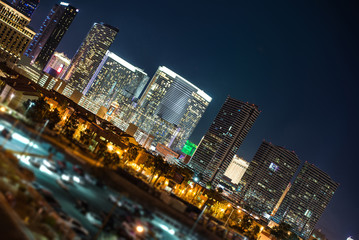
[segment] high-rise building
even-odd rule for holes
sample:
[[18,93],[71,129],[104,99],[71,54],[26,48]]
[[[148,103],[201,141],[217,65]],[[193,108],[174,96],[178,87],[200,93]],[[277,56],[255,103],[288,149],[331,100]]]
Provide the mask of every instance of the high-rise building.
[[25,52],[25,56],[31,58],[31,64],[34,64],[37,68],[42,70],[46,65],[50,59],[71,24],[78,12],[78,9],[68,4],[70,3],[61,2],[60,4],[55,4],[41,26],[39,31],[34,38],[29,47]]
[[155,136],[154,143],[161,143],[173,149],[180,150],[191,135],[212,99],[203,91],[185,79],[166,67],[160,66],[153,77],[143,94],[139,102],[140,108],[136,114],[132,119],[133,123],[150,134]]
[[55,52],[44,69],[44,73],[45,72],[56,78],[62,78],[71,62],[71,58],[70,60],[64,53],[56,52]]
[[243,188],[240,193],[241,198],[247,207],[257,213],[266,216],[270,215],[299,167],[301,163],[294,151],[291,151],[279,146],[263,141],[255,155],[241,181]]
[[70,86],[74,87],[74,88],[83,93],[91,78],[95,73],[103,59],[107,51],[113,42],[119,30],[116,28],[107,24],[101,23],[95,23],[92,27],[84,40],[74,56],[70,65],[64,77],[64,80],[69,82]]
[[132,65],[108,50],[105,56],[87,85],[83,92],[87,96],[94,101],[102,103],[105,107],[109,107],[112,102],[116,102],[121,106],[129,103],[134,98],[138,99],[146,84],[149,78],[145,72],[138,68]]
[[225,102],[205,135],[202,139],[196,151],[188,164],[197,172],[202,173],[203,179],[202,183],[212,182],[212,185],[217,186],[223,175],[243,141],[249,131],[254,123],[260,112],[256,105],[243,102],[235,99],[228,96]]
[[232,160],[225,172],[224,175],[230,179],[233,184],[238,184],[242,178],[247,169],[250,163],[236,155],[235,155]]
[[339,184],[332,180],[329,175],[312,164],[305,162],[288,193],[285,197],[282,203],[272,219],[278,223],[282,221],[287,223],[292,227],[292,231],[302,238],[307,239],[309,238],[315,226],[334,194]]
[[40,2],[40,0],[12,0],[11,5],[17,10],[26,16],[30,18],[32,17],[32,15],[38,6]]
[[36,33],[27,27],[31,19],[25,16],[21,13],[9,5],[1,1],[0,2],[0,59],[7,61],[14,62],[19,61],[25,50],[28,45]]

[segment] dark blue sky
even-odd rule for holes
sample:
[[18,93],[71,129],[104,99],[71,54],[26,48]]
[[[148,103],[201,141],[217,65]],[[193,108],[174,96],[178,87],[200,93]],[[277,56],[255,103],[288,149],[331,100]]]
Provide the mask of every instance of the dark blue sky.
[[[81,10],[57,50],[66,52],[69,57],[73,55],[94,22],[104,22],[118,27],[120,31],[111,50],[129,62],[145,70],[149,76],[153,75],[159,65],[164,65],[193,83],[214,98],[191,138],[196,144],[208,128],[227,95],[258,105],[263,111],[240,149],[240,155],[250,161],[263,139],[295,151],[301,160],[311,162],[328,173],[332,178],[341,184],[332,201],[316,227],[322,228],[330,239],[345,239],[350,235],[359,240],[359,208],[357,202],[359,196],[356,175],[359,168],[359,161],[356,149],[359,119],[357,112],[359,106],[357,97],[359,73],[359,41],[358,26],[359,20],[358,5],[355,1],[319,0],[291,1],[247,1],[211,0],[153,1],[75,0],[70,3]],[[57,1],[49,0],[41,0],[40,6],[33,16],[32,26],[37,30],[52,6]]]

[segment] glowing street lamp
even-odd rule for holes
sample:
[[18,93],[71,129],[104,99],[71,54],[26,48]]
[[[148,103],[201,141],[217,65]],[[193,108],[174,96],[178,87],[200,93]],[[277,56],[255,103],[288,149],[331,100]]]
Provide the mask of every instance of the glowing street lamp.
[[136,227],[136,232],[141,233],[144,231],[144,227],[140,225],[139,225],[137,226]]

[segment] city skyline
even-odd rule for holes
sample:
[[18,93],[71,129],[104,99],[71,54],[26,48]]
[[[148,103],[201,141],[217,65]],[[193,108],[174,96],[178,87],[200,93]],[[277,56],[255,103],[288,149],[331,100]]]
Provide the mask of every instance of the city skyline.
[[25,53],[27,57],[31,58],[31,64],[33,64],[38,68],[42,70],[47,64],[51,57],[54,53],[60,42],[78,13],[78,9],[66,3],[62,2],[59,4],[55,4],[44,21],[41,27],[33,39],[30,43],[28,48]]
[[[294,77],[295,80],[290,80],[297,83],[296,84],[297,92],[286,91],[272,91],[277,89],[276,88],[265,82],[261,86],[266,90],[264,96],[257,101],[255,100],[252,101],[251,98],[257,99],[253,92],[257,90],[255,94],[260,95],[264,91],[255,86],[247,87],[249,86],[245,84],[242,85],[242,89],[238,92],[234,94],[239,94],[241,93],[245,95],[244,99],[258,104],[260,107],[271,114],[266,116],[266,118],[262,120],[263,125],[256,124],[253,130],[255,132],[252,138],[252,141],[247,144],[248,146],[241,150],[239,154],[254,154],[255,151],[253,151],[260,142],[258,139],[268,138],[281,145],[290,146],[291,149],[295,149],[304,158],[316,163],[337,181],[343,183],[343,180],[337,178],[342,178],[347,170],[348,169],[340,168],[341,174],[338,174],[336,170],[335,157],[343,156],[338,149],[330,148],[330,146],[337,146],[340,148],[344,148],[345,140],[340,142],[340,144],[335,144],[335,142],[340,140],[341,137],[330,138],[333,134],[348,138],[354,134],[344,127],[344,133],[336,126],[341,125],[338,123],[334,124],[335,128],[331,128],[331,133],[326,133],[326,130],[333,126],[334,121],[332,114],[330,114],[333,106],[340,111],[344,110],[337,107],[337,101],[331,100],[329,99],[332,95],[338,97],[336,89],[330,88],[329,92],[324,91],[320,97],[310,97],[319,91],[323,90],[322,85],[317,82],[310,82],[315,78],[304,79]],[[207,113],[207,125],[208,123],[208,118],[213,117],[213,113],[223,99],[223,92],[218,91],[219,98],[216,94],[209,94],[217,100],[217,105],[212,108],[213,110]],[[327,62],[323,61],[324,65],[318,65],[317,72],[314,76],[317,74],[324,74],[326,71],[331,72],[328,66],[332,66]],[[185,76],[194,74],[196,76],[196,71],[186,71],[186,67],[175,67],[174,69]],[[351,92],[349,89],[344,96],[344,100],[348,105],[343,107],[349,109],[351,96]],[[263,57],[263,52],[270,51],[267,47],[256,46],[259,55]],[[340,121],[349,122],[354,121],[354,119],[349,119],[349,114],[342,114],[343,119]],[[281,102],[282,98],[280,97],[286,97],[291,104],[283,105]],[[280,78],[277,83],[272,76],[272,81],[274,86],[279,86],[282,80]],[[327,86],[333,85],[333,79],[325,82]],[[323,98],[330,100],[325,104],[318,100]],[[302,97],[293,101],[298,94],[296,93],[302,91],[301,95]],[[282,69],[285,65],[283,66],[279,64],[274,75],[278,73],[278,69]],[[265,126],[264,122],[268,122],[268,119],[272,127]],[[194,138],[198,139],[201,135],[198,129],[197,134]],[[262,68],[264,72],[270,73],[266,67]],[[266,98],[272,97],[267,105]],[[228,86],[226,91],[231,91],[232,87]],[[291,40],[298,45],[301,45],[292,38]],[[286,75],[291,76],[288,72],[285,72],[282,77]],[[311,116],[311,121],[306,120],[308,116]],[[120,51],[113,51],[123,56]],[[212,91],[217,88],[207,87]],[[202,130],[207,127],[209,125],[200,127]],[[146,64],[135,64],[139,66],[145,66]],[[215,86],[214,84],[209,82],[209,86]],[[252,76],[257,77],[260,77],[255,75],[253,70]],[[335,200],[339,197],[337,193],[334,199]],[[267,130],[269,128],[273,128],[272,132]],[[327,158],[332,158],[332,161],[327,161]],[[275,130],[282,133],[280,134],[276,134]],[[320,50],[323,52],[326,48],[324,47]],[[315,65],[317,62],[312,61],[311,63]],[[343,68],[339,63],[337,67]],[[282,83],[289,83],[286,77],[286,81]],[[315,71],[307,66],[307,69]],[[320,41],[315,43],[319,46]],[[270,102],[273,107],[268,106]],[[194,77],[189,77],[192,79],[197,79]],[[328,5],[323,7],[327,9]],[[33,17],[36,17],[36,11]],[[327,46],[331,44],[326,42]],[[281,112],[286,112],[286,114],[282,114]],[[282,61],[287,58],[283,57]],[[315,22],[318,26],[319,22]],[[138,57],[137,61],[141,61]],[[339,189],[343,188],[343,184]],[[351,64],[346,67],[351,67]],[[303,76],[303,73],[298,75]],[[237,96],[242,99],[239,95],[235,95]],[[350,141],[346,144],[351,144]],[[301,54],[298,55],[303,58]],[[252,159],[247,157],[246,157],[246,159]],[[243,61],[242,64],[246,65]],[[291,92],[294,96],[290,95]],[[126,55],[125,59],[128,59]],[[157,61],[155,64],[159,64]],[[311,134],[314,132],[314,136]],[[351,183],[347,181],[349,185]],[[200,121],[204,122],[205,120]]]

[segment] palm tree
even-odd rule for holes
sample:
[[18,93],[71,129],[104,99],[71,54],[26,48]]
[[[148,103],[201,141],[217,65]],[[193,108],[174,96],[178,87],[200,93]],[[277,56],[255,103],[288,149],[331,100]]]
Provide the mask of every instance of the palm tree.
[[128,148],[126,153],[125,156],[126,161],[125,161],[124,165],[125,165],[129,162],[131,162],[135,160],[139,152],[139,146],[131,143],[129,143],[129,148]]
[[153,170],[150,182],[151,183],[156,173],[158,176],[154,183],[153,182],[154,187],[155,185],[161,176],[169,172],[171,168],[169,164],[165,161],[163,159],[161,156],[155,156],[153,160]]

